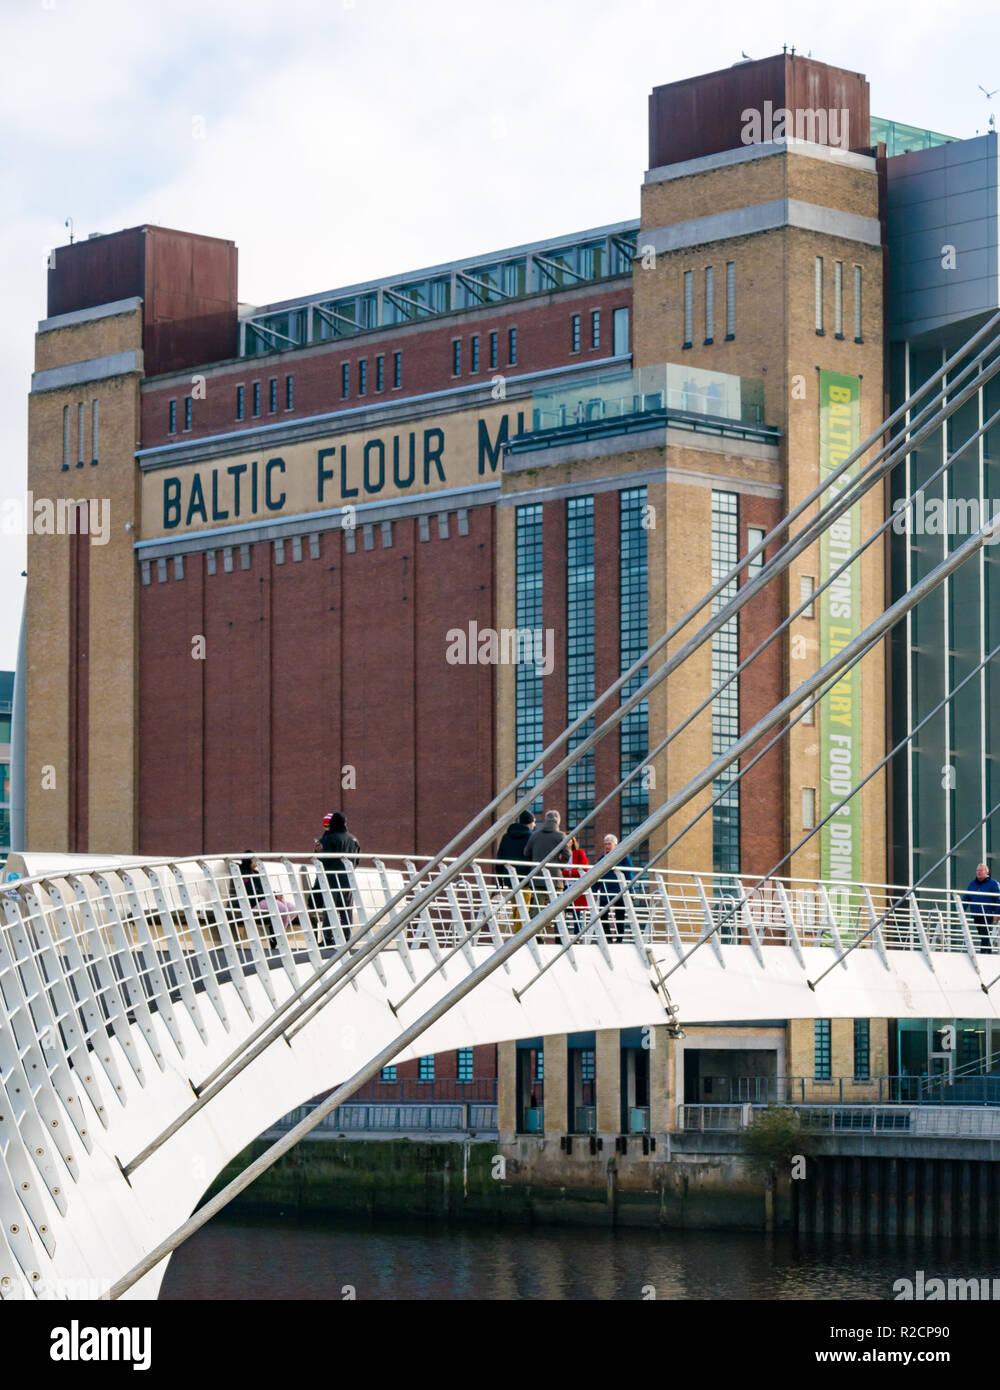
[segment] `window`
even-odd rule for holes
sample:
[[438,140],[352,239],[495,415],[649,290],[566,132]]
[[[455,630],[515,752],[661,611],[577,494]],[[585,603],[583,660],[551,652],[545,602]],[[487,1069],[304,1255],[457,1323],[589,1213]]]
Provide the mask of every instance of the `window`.
[[835,338],[843,339],[842,285],[843,271],[843,265],[842,261],[836,261],[834,267],[835,274],[834,283]]
[[464,1082],[472,1082],[474,1073],[473,1056],[473,1049],[470,1047],[457,1050],[457,1080]]
[[[711,706],[713,755],[719,755],[727,751],[740,735],[738,680],[727,681],[736,672],[739,660],[739,615],[734,615],[711,638],[711,687],[717,692]],[[739,763],[734,762],[714,779],[712,786],[713,797],[712,818],[713,866],[718,873],[738,873],[740,861],[740,802]],[[718,585],[734,567],[739,559],[739,520],[738,495],[734,492],[712,490],[711,496],[711,582]],[[737,592],[736,579],[730,579],[712,601],[712,614],[718,613]]]
[[862,270],[860,266],[854,266],[854,336],[856,344],[863,342],[862,331]]
[[473,335],[470,341],[470,371],[474,373],[478,372],[480,367],[479,356],[479,336]]
[[735,265],[732,261],[726,265],[726,340],[732,340],[735,336]]
[[97,398],[92,401],[92,461],[96,464],[99,454],[99,404]]
[[516,365],[517,361],[517,330],[515,326],[508,330],[508,365]]
[[811,830],[815,828],[816,812],[816,796],[815,789],[810,787],[802,787],[802,830]]
[[401,352],[397,351],[393,353],[393,388],[398,390],[401,386]]
[[342,399],[346,399],[349,397],[350,363],[344,362],[341,368],[341,389]]
[[823,260],[818,255],[815,259],[815,328],[817,335],[823,335],[824,331],[823,324]]
[[184,398],[184,431],[190,431],[192,427],[192,398],[189,396]]
[[254,418],[260,417],[261,411],[261,384],[259,381],[252,384],[252,414]]
[[275,413],[277,410],[277,378],[273,377],[269,379],[269,413]]
[[714,341],[714,268],[710,266],[705,268],[705,337],[704,341],[706,345]]
[[380,392],[384,390],[384,356],[379,354],[376,358],[376,392]]
[[361,359],[358,363],[358,393],[360,397],[366,395],[367,389],[367,359]]
[[390,1065],[382,1068],[380,1078],[382,1082],[394,1083],[397,1079],[397,1070],[395,1065]]
[[[648,644],[648,616],[647,515],[647,488],[637,487],[622,490],[619,494],[619,664],[621,673],[628,671],[642,655]],[[622,780],[646,760],[649,750],[648,702],[644,700],[621,719],[619,740],[619,773]],[[623,836],[637,828],[648,816],[649,796],[643,777],[639,774],[621,792],[620,829]],[[632,695],[645,681],[648,668],[642,667],[623,689],[623,700]],[[647,856],[645,843],[637,853],[640,860]]]
[[176,432],[176,399],[170,399],[168,406],[168,433],[172,434]]
[[814,605],[812,600],[815,589],[815,581],[813,576],[804,575],[800,577],[800,603],[808,603],[801,616],[812,620],[815,616]]
[[595,1081],[596,1069],[595,1050],[591,1049],[583,1049],[581,1052],[581,1081],[584,1083]]
[[69,405],[63,406],[63,459],[62,466],[63,470],[68,470],[70,465],[69,459],[70,453],[70,424]]
[[[516,507],[515,536],[515,620],[518,629],[541,630],[543,615],[542,558],[542,504],[532,504]],[[543,750],[543,678],[541,665],[525,661],[515,665],[515,744],[516,772],[518,776],[536,760]],[[519,797],[543,776],[543,769],[536,769],[519,789]],[[537,815],[542,809],[540,796],[531,807]]]
[[627,355],[629,350],[629,311],[627,307],[614,309],[613,318],[613,352],[615,356]]
[[831,1023],[829,1019],[822,1019],[816,1018],[814,1022],[814,1078],[818,1080],[829,1080],[831,1075]]
[[78,404],[78,466],[82,468],[84,459],[84,441],[85,419],[85,409],[84,404],[81,400]]
[[[766,534],[764,528],[756,527],[748,527],[748,554],[754,551],[756,547],[762,543]],[[762,549],[759,554],[748,563],[747,570],[748,579],[754,576],[763,569],[766,558],[766,553]]]
[[866,1018],[855,1018],[854,1023],[854,1079],[859,1080],[866,1080],[870,1078],[870,1020]]
[[10,743],[11,739],[11,732],[12,714],[3,712],[0,716],[0,743]]
[[535,1062],[534,1071],[534,1081],[539,1082],[544,1081],[544,1050],[541,1048],[535,1050],[534,1057]]
[[806,726],[815,726],[815,697],[811,697],[808,701],[802,715],[801,723]]
[[294,408],[294,377],[290,374],[285,377],[285,410],[291,410]]
[[592,311],[591,316],[591,348],[596,349],[600,347],[601,326],[600,323],[600,311]]
[[[594,701],[595,689],[594,498],[589,496],[569,497],[566,502],[566,676],[567,720],[572,723]],[[595,803],[595,753],[590,749],[567,772],[566,810],[568,823],[575,826],[589,814]],[[571,751],[594,731],[592,717],[569,740],[567,751]],[[593,849],[594,828],[590,824],[580,836],[581,845],[587,852]]]
[[683,300],[684,310],[684,337],[683,346],[687,348],[691,347],[693,342],[693,272],[687,270],[684,274]]
[[452,370],[453,376],[461,376],[461,339],[456,339],[452,341],[452,351],[453,355]]
[[428,1056],[422,1056],[419,1060],[419,1081],[433,1081],[435,1074],[435,1059],[433,1055]]
[[491,332],[489,335],[489,367],[494,370],[498,365],[498,332]]
[[241,422],[245,417],[245,385],[239,385],[236,389],[236,419]]
[[581,326],[581,317],[578,313],[571,316],[571,352],[576,353],[580,352]]

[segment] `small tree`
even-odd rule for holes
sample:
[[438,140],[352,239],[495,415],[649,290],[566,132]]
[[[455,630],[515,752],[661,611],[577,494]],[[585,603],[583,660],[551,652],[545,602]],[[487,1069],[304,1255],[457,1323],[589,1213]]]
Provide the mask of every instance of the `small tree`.
[[812,1135],[803,1128],[798,1112],[785,1108],[770,1106],[755,1115],[751,1123],[743,1132],[743,1148],[749,1169],[766,1178],[765,1209],[765,1222],[767,1230],[772,1228],[778,1175],[803,1176],[795,1171],[796,1161],[807,1160],[813,1149]]
[[748,1164],[752,1171],[774,1178],[782,1172],[789,1172],[796,1157],[807,1157],[812,1149],[812,1137],[802,1126],[800,1117],[795,1111],[781,1107],[769,1106],[756,1114],[750,1125],[743,1132],[743,1148]]

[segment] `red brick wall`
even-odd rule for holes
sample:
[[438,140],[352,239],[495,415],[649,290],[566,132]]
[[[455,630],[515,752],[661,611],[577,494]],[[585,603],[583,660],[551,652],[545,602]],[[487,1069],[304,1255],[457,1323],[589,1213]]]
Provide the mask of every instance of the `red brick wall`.
[[[763,875],[773,867],[783,853],[787,809],[783,792],[786,740],[781,741],[742,777],[740,799],[740,861],[743,874]],[[748,668],[740,680],[740,733],[746,732],[774,706],[783,693],[783,640],[777,638]],[[783,585],[780,576],[742,610],[739,621],[739,660],[744,661],[783,619]],[[780,501],[741,493],[739,504],[739,554],[748,553],[748,528],[754,526],[769,531],[783,515]],[[773,734],[754,746],[741,761],[741,767],[746,767]],[[765,553],[767,560],[778,550],[778,540],[769,545]]]
[[[286,539],[284,565],[277,565],[270,541],[251,546],[251,569],[243,571],[237,546],[229,574],[218,550],[216,575],[204,573],[204,555],[185,556],[185,578],[157,583],[156,564],[140,598],[140,853],[167,854],[245,850],[310,851],[324,811],[341,809],[365,849],[398,854],[433,854],[493,796],[492,666],[447,664],[446,630],[475,621],[480,629],[492,626],[493,520],[490,508],[470,509],[468,536],[459,536],[455,512],[449,513],[449,539],[439,539],[435,517],[428,542],[418,541],[416,520],[393,522],[393,546],[384,550],[376,527],[374,549],[366,552],[360,527],[355,554],[347,553],[341,531],[320,534],[320,559],[310,559],[307,537],[298,563]],[[200,633],[207,639],[207,660],[192,660],[191,640]],[[355,789],[342,788],[342,768],[354,768]]]
[[[515,375],[604,358],[612,354],[612,316],[614,308],[631,306],[631,282],[625,278],[603,289],[573,290],[533,297],[510,306],[468,311],[435,326],[401,325],[293,352],[244,359],[234,364],[206,369],[206,397],[192,401],[192,431],[183,433],[183,397],[192,394],[190,377],[144,384],[142,395],[142,445],[147,447],[366,405],[371,407],[400,398],[472,384],[488,384],[494,374]],[[602,312],[600,347],[590,348],[590,312],[596,309]],[[571,353],[571,316],[581,314],[581,351]],[[469,371],[471,335],[480,338],[480,370],[474,374]],[[507,329],[517,326],[517,365],[508,365]],[[401,389],[392,390],[392,353],[402,351]],[[462,338],[462,376],[452,374],[452,341]],[[499,332],[497,369],[489,369],[489,331]],[[358,397],[358,361],[368,360],[367,395]],[[385,388],[376,392],[375,356],[385,356]],[[285,411],[285,378],[290,372],[294,378],[294,410]],[[252,382],[261,382],[261,416],[252,419]],[[245,385],[245,421],[236,420],[236,387]],[[168,434],[168,401],[176,398],[178,433]],[[345,401],[341,394],[341,365],[350,364],[350,397]],[[278,381],[277,412],[269,412],[269,378]]]

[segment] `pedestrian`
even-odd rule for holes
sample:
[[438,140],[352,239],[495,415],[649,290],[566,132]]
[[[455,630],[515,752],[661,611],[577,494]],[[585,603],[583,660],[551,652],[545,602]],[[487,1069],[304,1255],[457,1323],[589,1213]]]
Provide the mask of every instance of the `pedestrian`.
[[[632,859],[627,854],[619,860],[618,866],[611,866],[601,875],[596,884],[598,905],[602,909],[611,904],[604,916],[605,930],[609,940],[622,941],[624,937],[626,911],[622,895],[631,880]],[[611,853],[620,842],[615,834],[607,834],[603,842],[605,857]]]
[[[360,843],[348,831],[346,819],[341,812],[331,813],[328,826],[319,842],[327,881],[346,941],[350,940],[353,917],[353,894],[350,878],[344,856],[358,856],[361,851]],[[335,945],[335,939],[331,929],[324,933],[324,945]]]
[[497,859],[514,873],[515,879],[520,879],[524,873],[524,865],[527,860],[526,846],[535,827],[535,817],[529,809],[521,812],[517,820],[508,827],[501,839],[497,853]]
[[[561,878],[558,865],[567,862],[569,857],[565,844],[565,838],[560,828],[561,818],[558,811],[550,810],[545,813],[543,824],[532,833],[526,845],[526,858],[538,865],[555,852],[549,867],[555,896],[561,891]],[[535,868],[533,872],[538,909],[543,908],[553,899],[541,870]]]
[[[570,856],[570,863],[563,871],[564,886],[567,881],[581,878],[584,868],[589,867],[589,862],[586,852],[580,845],[576,836],[571,836],[568,842],[568,848]],[[585,894],[575,900],[572,904],[575,921],[575,930],[578,935],[584,928],[588,906],[587,898]]]
[[970,924],[977,933],[980,952],[992,954],[994,950],[989,929],[1000,913],[1000,885],[990,874],[988,866],[984,863],[980,863],[962,899],[963,905],[967,908]]
[[266,923],[270,929],[265,935],[265,940],[269,949],[273,951],[277,949],[277,944],[270,918],[259,863],[256,858],[245,858],[240,861],[239,869],[251,911],[255,918],[262,924]]

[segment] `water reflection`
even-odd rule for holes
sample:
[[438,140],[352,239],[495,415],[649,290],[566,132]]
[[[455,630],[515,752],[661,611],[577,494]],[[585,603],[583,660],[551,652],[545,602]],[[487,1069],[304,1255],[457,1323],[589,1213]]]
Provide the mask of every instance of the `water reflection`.
[[382,1223],[375,1227],[312,1220],[299,1226],[290,1220],[229,1221],[204,1227],[173,1257],[163,1283],[162,1299],[340,1300],[351,1287],[359,1300],[639,1300],[654,1290],[657,1300],[757,1299],[803,1300],[892,1299],[892,1283],[921,1269],[943,1277],[998,1274],[995,1250],[972,1243],[772,1237],[757,1233],[495,1227],[446,1228]]

